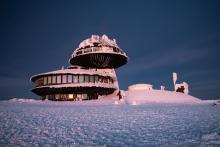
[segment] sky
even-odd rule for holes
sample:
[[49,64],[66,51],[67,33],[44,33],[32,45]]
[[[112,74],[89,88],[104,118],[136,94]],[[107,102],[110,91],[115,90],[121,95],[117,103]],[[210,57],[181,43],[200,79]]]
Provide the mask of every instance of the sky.
[[22,98],[40,98],[31,92],[33,85],[30,81],[30,76],[40,73],[61,69],[62,66],[69,66],[68,61],[72,53],[78,46],[80,42],[94,34],[99,35],[107,34],[109,38],[116,38],[118,45],[129,55],[129,63],[116,70],[121,89],[126,90],[130,84],[144,83],[152,84],[155,89],[160,89],[160,85],[164,85],[166,90],[173,90],[172,72],[178,73],[178,83],[186,81],[189,85],[190,94],[202,99],[220,99],[220,1],[216,0],[197,1],[193,0],[165,0],[133,0],[128,1],[120,0],[113,0],[109,1],[103,0],[65,0],[61,1],[51,0],[26,0],[4,0],[0,2],[0,73],[0,100],[10,99],[15,97]]

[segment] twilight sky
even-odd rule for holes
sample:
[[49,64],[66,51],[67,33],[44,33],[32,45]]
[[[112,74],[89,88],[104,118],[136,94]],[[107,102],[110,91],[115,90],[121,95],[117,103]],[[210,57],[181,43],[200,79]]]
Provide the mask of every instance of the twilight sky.
[[53,70],[60,69],[63,64],[66,68],[69,65],[68,60],[75,48],[77,48],[80,42],[94,34],[100,35],[105,34],[112,38],[116,38],[118,45],[129,55],[129,63],[121,68],[117,69],[117,74],[121,89],[127,89],[128,85],[139,83],[148,83],[153,84],[154,88],[159,89],[162,84],[169,90],[173,90],[172,72],[178,72],[178,83],[185,81],[189,83],[190,94],[203,99],[220,99],[220,1],[216,0],[199,1],[191,0],[182,1],[174,0],[154,0],[150,1],[146,0],[135,0],[131,1],[115,0],[108,1],[104,0],[75,0],[57,1],[53,0],[49,1],[45,0],[28,1],[20,0],[4,0],[0,2],[0,17],[1,17],[0,30],[0,100],[7,99],[14,97],[39,98],[31,92],[32,84],[29,79],[32,75]]

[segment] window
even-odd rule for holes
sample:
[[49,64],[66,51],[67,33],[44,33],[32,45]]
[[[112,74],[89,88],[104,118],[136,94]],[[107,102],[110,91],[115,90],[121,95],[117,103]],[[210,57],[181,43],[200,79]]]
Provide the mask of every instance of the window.
[[49,84],[53,83],[51,82],[52,80],[51,81],[51,76],[48,76],[48,84]]
[[56,94],[55,97],[56,100],[60,99],[60,95],[58,94]]
[[74,97],[74,95],[73,94],[69,94],[68,98],[71,99],[75,98]]
[[44,77],[44,85],[47,85],[47,77]]
[[90,81],[91,83],[95,83],[95,78],[92,74],[90,77]]
[[73,94],[69,94],[69,99],[73,99]]
[[84,83],[84,76],[83,75],[79,75],[79,83]]
[[49,95],[46,95],[46,99],[49,99]]
[[52,76],[52,84],[56,84],[56,76],[54,76],[56,75]]
[[67,100],[68,95],[66,94],[60,94],[60,99],[63,100]]
[[99,77],[99,80],[97,80],[101,83],[103,83],[103,77]]
[[110,83],[113,84],[113,80],[111,79],[110,78]]
[[57,78],[57,84],[61,84],[61,75],[58,75]]
[[72,83],[72,75],[68,75],[67,83],[68,81],[68,83]]
[[108,83],[108,78],[104,78],[104,83]]
[[82,94],[82,99],[87,99],[87,94]]
[[73,75],[73,83],[78,83],[78,75]]
[[85,83],[89,83],[89,75],[85,75]]
[[67,83],[67,75],[62,75],[62,83]]
[[39,86],[43,86],[44,82],[44,79],[43,78],[39,78],[36,82],[36,85]]
[[95,83],[98,83],[99,79],[98,81],[99,77],[97,76],[95,76]]

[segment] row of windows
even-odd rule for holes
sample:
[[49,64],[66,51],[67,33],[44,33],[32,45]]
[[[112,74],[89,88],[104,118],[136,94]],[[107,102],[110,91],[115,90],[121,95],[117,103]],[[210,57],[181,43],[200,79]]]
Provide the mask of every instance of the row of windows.
[[113,82],[113,80],[111,78],[99,76],[89,75],[76,75],[65,74],[61,75],[57,75],[49,76],[45,76],[40,78],[35,81],[36,86],[52,85],[56,84],[60,84],[75,83],[87,83],[91,82],[92,83],[107,83],[112,84]]
[[47,99],[50,100],[55,100],[60,101],[58,100],[65,101],[70,100],[74,101],[78,101],[92,99],[97,99],[98,97],[98,95],[96,94],[91,95],[85,94],[77,94],[71,93],[73,94],[57,94],[47,95],[43,97],[43,100]]

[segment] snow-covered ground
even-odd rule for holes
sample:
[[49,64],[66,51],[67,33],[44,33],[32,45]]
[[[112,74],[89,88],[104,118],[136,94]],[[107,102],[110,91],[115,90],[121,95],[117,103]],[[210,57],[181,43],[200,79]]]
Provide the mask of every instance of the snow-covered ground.
[[146,103],[142,105],[135,105],[137,106],[123,104],[115,105],[113,99],[78,102],[56,102],[19,99],[12,99],[14,100],[0,102],[0,146],[54,146],[58,145],[63,146],[170,146],[220,146],[220,106],[212,106],[209,102],[201,103],[182,104],[178,103]]

